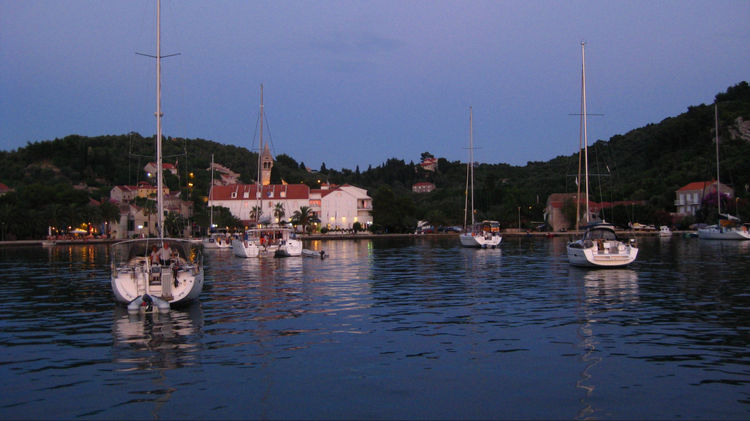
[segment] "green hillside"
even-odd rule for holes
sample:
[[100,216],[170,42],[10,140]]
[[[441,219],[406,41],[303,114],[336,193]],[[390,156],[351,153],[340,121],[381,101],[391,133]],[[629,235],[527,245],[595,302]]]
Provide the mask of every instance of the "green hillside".
[[[89,201],[107,199],[112,186],[136,183],[145,179],[142,169],[147,162],[154,160],[154,139],[131,134],[90,137],[71,135],[61,139],[30,143],[14,151],[0,151],[0,181],[15,190],[0,198],[0,218],[3,239],[42,237],[53,222],[72,226],[86,220],[99,220],[112,211]],[[607,215],[608,219],[628,219],[646,223],[662,223],[674,207],[675,191],[688,182],[715,179],[714,104],[689,106],[685,113],[593,144],[589,151],[591,172],[602,176],[592,177],[591,199],[597,201],[642,200],[649,204],[627,210],[627,215]],[[436,225],[461,224],[464,212],[465,163],[439,158],[437,172],[424,171],[418,164],[420,156],[409,162],[393,158],[375,167],[348,169],[328,169],[323,164],[319,171],[309,172],[289,155],[276,156],[271,182],[305,183],[315,188],[320,181],[338,184],[348,183],[367,188],[373,198],[376,227],[391,231],[412,230],[418,219],[427,219]],[[500,220],[504,227],[517,227],[519,214],[522,226],[531,227],[542,220],[548,194],[574,192],[579,155],[558,156],[548,162],[530,162],[523,166],[481,163],[474,169],[477,217]],[[215,161],[241,174],[241,182],[253,182],[257,169],[257,154],[242,147],[220,144],[209,140],[166,137],[163,146],[165,162],[178,163],[178,176],[167,174],[165,182],[173,190],[182,190],[184,200],[194,200],[199,222],[205,213],[204,199],[210,183],[209,165],[213,153]],[[742,82],[715,96],[718,105],[722,181],[734,187],[739,200],[728,204],[730,212],[750,216],[748,198],[750,178],[750,85]],[[438,189],[426,194],[411,193],[411,186],[418,181],[432,181]]]

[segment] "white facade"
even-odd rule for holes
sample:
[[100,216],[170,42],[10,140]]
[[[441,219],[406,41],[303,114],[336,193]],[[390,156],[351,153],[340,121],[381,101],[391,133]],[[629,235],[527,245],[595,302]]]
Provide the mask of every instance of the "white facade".
[[321,198],[321,224],[331,229],[351,229],[354,223],[359,222],[364,228],[372,224],[372,200],[367,194],[366,190],[349,185],[344,185],[333,190]]

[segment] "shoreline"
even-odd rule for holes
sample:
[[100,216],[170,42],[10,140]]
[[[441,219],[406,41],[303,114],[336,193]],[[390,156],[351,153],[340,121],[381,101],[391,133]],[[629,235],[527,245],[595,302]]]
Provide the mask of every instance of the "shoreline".
[[[459,233],[432,233],[424,234],[404,233],[382,234],[363,233],[353,234],[328,234],[311,234],[297,235],[302,240],[348,240],[371,239],[394,238],[440,238],[457,237]],[[26,240],[0,241],[0,247],[25,246],[45,246],[50,247],[60,245],[84,245],[109,244],[124,241],[124,239],[86,239],[76,240],[69,239],[65,240],[54,240],[54,245],[44,245],[48,240]],[[529,232],[513,230],[501,232],[502,237],[541,237],[545,238],[564,237],[573,237],[582,235],[584,231],[542,232]],[[659,236],[659,231],[617,231],[617,235],[623,238],[630,237],[644,237]],[[687,233],[694,233],[694,231],[672,231],[672,234],[681,236]]]

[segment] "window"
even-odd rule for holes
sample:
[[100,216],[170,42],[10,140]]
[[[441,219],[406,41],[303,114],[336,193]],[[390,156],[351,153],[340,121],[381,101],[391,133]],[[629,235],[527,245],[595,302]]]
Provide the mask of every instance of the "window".
[[243,194],[243,198],[247,199],[248,197],[249,199],[249,192],[244,192]]
[[237,198],[237,193],[236,191],[231,193],[231,198],[233,199]]

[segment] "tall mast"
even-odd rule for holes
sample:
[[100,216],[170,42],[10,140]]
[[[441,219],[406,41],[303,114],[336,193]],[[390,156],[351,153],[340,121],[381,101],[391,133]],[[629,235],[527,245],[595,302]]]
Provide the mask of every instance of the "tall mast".
[[473,161],[474,163],[473,154],[473,110],[470,106],[470,146],[469,150],[470,160],[471,189],[471,226],[473,227],[475,223],[474,206],[474,168]]
[[263,124],[264,116],[263,93],[263,84],[260,85],[260,115],[259,144],[257,176],[257,184],[256,193],[258,213],[255,221],[260,222],[262,214],[262,184],[261,180],[262,172],[262,165],[263,141]]
[[585,61],[585,42],[581,42],[582,52],[582,95],[581,114],[583,133],[584,159],[585,173],[585,192],[586,214],[585,220],[587,224],[590,222],[589,195],[589,180],[587,143],[587,118],[586,95],[586,84]]
[[161,62],[160,39],[160,1],[157,0],[157,8],[156,15],[157,19],[156,26],[156,86],[156,110],[157,128],[156,141],[157,145],[156,149],[157,159],[157,199],[159,234],[159,238],[164,238],[163,189],[162,141],[162,134],[161,119],[162,115],[161,108]]
[[214,154],[212,154],[211,163],[211,184],[209,190],[209,202],[211,203],[210,208],[210,220],[209,233],[213,228],[213,200],[212,202],[213,197],[212,192],[214,184]]
[[[467,218],[469,199],[469,192],[468,194],[469,185],[471,153],[470,152],[469,159],[467,163],[466,170],[465,194],[465,201],[464,218],[463,231],[467,233]],[[471,127],[470,129],[470,151],[471,151]],[[470,118],[470,127],[471,125],[471,116]],[[470,116],[471,114],[471,106],[470,108]]]
[[718,123],[718,106],[715,102],[715,132],[716,154],[716,188],[717,196],[718,214],[719,219],[721,215],[721,199],[720,194],[719,161],[719,146]]

